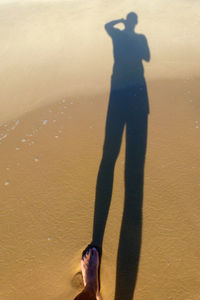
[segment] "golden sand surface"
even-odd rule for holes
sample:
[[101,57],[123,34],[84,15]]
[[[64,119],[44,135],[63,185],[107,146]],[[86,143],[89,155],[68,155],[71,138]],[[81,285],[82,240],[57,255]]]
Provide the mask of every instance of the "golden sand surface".
[[[150,63],[144,63],[150,106],[147,153],[145,166],[142,237],[142,245],[134,300],[200,300],[200,241],[199,237],[200,225],[199,217],[200,205],[200,133],[199,72],[200,66],[199,37],[200,1],[177,0],[172,2],[157,0],[126,0],[122,1],[78,0],[30,0],[2,1],[0,3],[0,66],[0,215],[0,300],[60,300],[73,299],[83,286],[80,270],[80,259],[82,251],[91,240],[97,175],[101,159],[105,132],[105,125],[113,61],[112,43],[104,29],[105,22],[125,17],[131,11],[135,11],[140,19],[135,31],[146,36],[151,54]],[[103,300],[114,299],[117,254],[124,199],[124,170],[125,144],[123,140],[120,154],[116,163],[112,199],[104,237],[101,271],[101,296]]]
[[[0,178],[1,192],[1,251],[0,287],[2,299],[57,300],[72,299],[82,289],[82,281],[80,273],[80,258],[82,250],[91,240],[96,179],[101,158],[108,98],[108,93],[89,97],[64,98],[26,114],[16,120],[2,124],[0,128],[1,170]],[[195,300],[199,299],[199,270],[200,266],[199,247],[199,226],[200,158],[199,151],[200,141],[199,137],[200,133],[199,80],[160,80],[148,82],[150,107],[147,155],[145,169],[142,246],[136,290],[134,299],[186,299]],[[124,141],[116,166],[112,201],[104,239],[101,275],[102,299],[113,299],[115,285],[116,258],[123,205],[124,183]]]

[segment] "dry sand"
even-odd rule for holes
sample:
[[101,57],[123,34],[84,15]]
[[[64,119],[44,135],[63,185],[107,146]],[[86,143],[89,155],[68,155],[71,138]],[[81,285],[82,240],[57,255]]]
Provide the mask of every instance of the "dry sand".
[[[0,145],[1,160],[0,165],[0,199],[1,203],[0,222],[0,298],[6,300],[59,300],[72,299],[83,288],[80,273],[80,256],[83,249],[91,239],[96,179],[101,158],[109,91],[109,83],[112,66],[112,45],[102,28],[95,43],[87,48],[89,40],[94,41],[94,35],[88,33],[78,65],[74,57],[69,65],[71,54],[67,53],[65,61],[66,48],[80,56],[75,44],[79,45],[78,36],[68,37],[68,43],[63,38],[67,33],[63,28],[64,21],[68,13],[72,30],[79,36],[79,27],[74,26],[81,17],[82,29],[89,30],[91,24],[95,23],[93,32],[107,21],[121,17],[134,8],[130,1],[126,1],[127,7],[119,1],[119,7],[104,3],[107,9],[98,1],[84,3],[80,1],[61,2],[46,1],[43,5],[39,1],[29,5],[22,2],[16,2],[0,5],[0,13],[3,17],[4,29],[1,28],[1,42],[7,40],[2,49],[7,60],[2,60],[1,82]],[[160,16],[159,39],[165,34],[168,38],[172,32],[165,24],[173,18],[168,14],[169,8],[161,5],[161,1],[153,1],[151,7],[146,7],[143,2],[136,1],[136,10],[142,22],[139,32],[143,32],[148,38],[152,55],[151,63],[145,65],[150,103],[150,107],[147,154],[145,168],[142,248],[134,300],[200,300],[200,282],[199,278],[200,260],[199,220],[200,170],[200,117],[198,65],[199,57],[195,35],[198,3],[182,1],[182,6],[179,1],[173,3],[173,14],[180,11],[173,23],[184,27],[184,41],[168,42],[175,51],[174,59],[170,60],[170,52],[165,53],[166,47],[156,41],[156,17]],[[101,282],[103,299],[114,299],[116,259],[124,194],[124,142],[116,165],[113,195],[104,240]],[[45,40],[45,25],[54,37],[54,42],[50,46],[47,34]],[[189,20],[190,30],[186,29],[185,17],[187,13],[194,18]],[[189,53],[187,40],[188,36],[193,46]],[[57,30],[62,27],[62,36],[57,36]],[[37,33],[40,37],[40,42],[35,46]],[[31,26],[33,31],[30,36],[26,35]],[[91,7],[89,13],[85,15],[85,8]],[[180,27],[172,33],[178,36]],[[11,39],[16,47],[11,50]],[[62,9],[67,7],[71,10],[66,12]],[[96,18],[99,12],[103,19]],[[14,52],[13,61],[9,60]],[[55,21],[57,29],[53,31]],[[164,34],[161,28],[167,28]],[[21,15],[26,17],[22,22]]]

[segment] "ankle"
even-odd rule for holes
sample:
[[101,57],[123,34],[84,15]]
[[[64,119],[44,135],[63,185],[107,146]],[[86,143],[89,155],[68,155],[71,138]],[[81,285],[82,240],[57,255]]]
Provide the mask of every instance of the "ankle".
[[91,283],[87,283],[85,287],[85,290],[93,296],[94,294],[96,296],[97,289],[97,285],[96,282],[89,282]]

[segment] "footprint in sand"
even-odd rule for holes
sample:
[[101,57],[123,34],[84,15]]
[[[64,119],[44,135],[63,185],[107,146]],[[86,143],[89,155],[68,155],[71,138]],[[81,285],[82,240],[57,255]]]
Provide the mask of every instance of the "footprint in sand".
[[80,271],[76,273],[73,277],[71,281],[71,283],[72,287],[76,289],[81,290],[84,288],[82,273],[81,271]]

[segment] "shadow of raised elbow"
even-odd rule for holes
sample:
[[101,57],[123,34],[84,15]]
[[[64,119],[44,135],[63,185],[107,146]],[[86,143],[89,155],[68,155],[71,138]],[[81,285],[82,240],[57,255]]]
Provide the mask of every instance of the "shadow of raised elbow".
[[108,26],[107,22],[104,26],[105,29],[108,33],[109,28],[109,24]]
[[147,55],[143,58],[146,62],[149,62],[151,58],[150,55],[151,54]]

